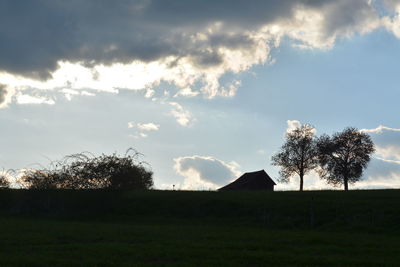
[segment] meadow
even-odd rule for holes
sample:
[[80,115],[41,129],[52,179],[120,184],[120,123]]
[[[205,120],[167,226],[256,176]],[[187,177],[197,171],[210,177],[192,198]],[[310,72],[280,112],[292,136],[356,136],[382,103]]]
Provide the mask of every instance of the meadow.
[[8,190],[0,190],[0,265],[49,266],[65,265],[98,266],[196,266],[200,265],[239,266],[285,265],[294,266],[326,265],[333,266],[398,266],[400,257],[400,190],[320,191],[290,192],[218,192],[160,191],[72,190]]

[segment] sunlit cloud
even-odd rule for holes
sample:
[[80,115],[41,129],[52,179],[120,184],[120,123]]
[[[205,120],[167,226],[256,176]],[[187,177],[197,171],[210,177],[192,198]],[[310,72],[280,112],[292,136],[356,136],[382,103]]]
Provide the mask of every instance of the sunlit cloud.
[[400,132],[400,129],[392,128],[385,126],[381,125],[376,128],[372,129],[362,129],[359,131],[367,133],[373,133],[377,134],[381,133],[386,130],[389,131]]
[[169,114],[175,118],[178,124],[182,125],[180,126],[189,127],[193,125],[193,123],[197,120],[195,120],[190,112],[182,107],[183,106],[176,102],[169,102],[168,104],[173,107]]
[[0,84],[0,108],[3,108],[8,106],[8,105],[11,101],[12,96],[14,92],[13,93],[13,89],[8,86],[4,84]]
[[[300,121],[296,120],[287,120],[287,126],[286,133],[289,133],[299,128],[303,125]],[[312,130],[312,131],[315,135],[317,132],[317,131],[314,127]]]
[[[212,11],[208,7],[209,3],[199,3],[192,5],[180,2],[181,10],[187,10],[193,17],[187,17],[181,12],[178,17],[175,9],[159,9],[158,1],[150,1],[145,4],[134,1],[123,4],[114,3],[111,10],[106,2],[99,6],[95,1],[88,0],[86,6],[76,6],[73,2],[64,4],[72,17],[66,22],[63,14],[65,10],[49,2],[39,7],[31,4],[32,12],[25,15],[31,18],[31,27],[41,28],[44,35],[43,40],[55,40],[51,44],[43,41],[37,43],[25,42],[35,32],[25,25],[14,25],[26,34],[18,37],[21,44],[26,44],[20,52],[11,42],[7,35],[2,36],[5,50],[0,53],[0,83],[10,88],[9,93],[16,93],[27,89],[60,90],[64,89],[89,92],[93,90],[117,93],[121,90],[145,90],[145,97],[152,98],[155,90],[163,81],[178,88],[175,96],[186,97],[201,96],[207,98],[235,96],[241,82],[235,78],[222,84],[221,77],[228,73],[235,74],[249,70],[256,65],[274,62],[270,52],[280,45],[285,37],[293,41],[292,45],[301,48],[326,50],[332,48],[338,39],[371,32],[382,26],[400,37],[399,3],[395,1],[387,1],[386,7],[394,12],[381,17],[372,1],[367,0],[311,2],[307,1],[288,1],[277,4],[266,1],[255,1],[250,4],[246,1],[240,1],[235,5],[223,6],[225,12],[216,14],[213,10],[219,10],[225,3],[214,2]],[[47,26],[35,25],[50,18],[45,17],[53,13],[59,14],[59,20],[46,22],[57,30],[57,37]],[[108,17],[100,21],[95,13],[107,10]],[[12,61],[10,55],[20,54],[18,60]],[[74,94],[66,93],[66,98],[71,99]],[[102,28],[101,32],[92,28]],[[116,15],[120,19],[112,19]],[[40,21],[35,16],[41,16]],[[45,48],[51,45],[51,49]],[[1,105],[6,106],[5,101]]]
[[41,104],[54,105],[55,103],[56,102],[52,99],[51,99],[44,97],[35,96],[24,94],[20,94],[16,97],[18,105],[19,104]]
[[376,128],[372,129],[363,129],[359,131],[370,134],[375,144],[376,152],[377,157],[386,160],[400,160],[400,129],[388,127],[381,125]]
[[157,131],[160,129],[160,125],[159,124],[151,123],[142,123],[128,122],[127,125],[129,129],[135,129],[135,133],[132,136],[136,138],[143,138],[148,137],[150,131]]
[[301,127],[301,125],[300,121],[296,120],[288,120],[287,122],[287,126],[286,133],[289,133],[296,129]]

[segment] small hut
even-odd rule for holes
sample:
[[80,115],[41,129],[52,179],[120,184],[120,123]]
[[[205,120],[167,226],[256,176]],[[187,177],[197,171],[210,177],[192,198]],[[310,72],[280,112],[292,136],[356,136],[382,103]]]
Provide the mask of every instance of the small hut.
[[224,191],[229,190],[236,191],[243,190],[241,191],[252,190],[260,190],[273,191],[276,184],[271,178],[264,170],[258,171],[245,173],[237,179],[231,183],[217,190]]

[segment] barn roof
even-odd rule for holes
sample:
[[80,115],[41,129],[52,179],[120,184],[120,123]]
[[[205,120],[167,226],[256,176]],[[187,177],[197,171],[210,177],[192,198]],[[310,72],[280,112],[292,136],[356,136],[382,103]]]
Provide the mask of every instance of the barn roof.
[[237,179],[231,183],[219,189],[220,190],[265,190],[269,189],[276,184],[271,178],[264,170],[259,170],[261,171],[249,172],[245,173]]

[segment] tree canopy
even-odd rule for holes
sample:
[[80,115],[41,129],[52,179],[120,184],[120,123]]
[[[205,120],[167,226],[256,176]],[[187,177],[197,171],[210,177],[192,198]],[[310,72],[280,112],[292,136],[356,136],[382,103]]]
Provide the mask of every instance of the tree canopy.
[[336,133],[331,137],[327,135],[322,135],[317,142],[319,166],[321,167],[319,172],[321,177],[327,180],[327,182],[335,186],[344,184],[344,190],[348,190],[348,185],[356,182],[360,180],[362,176],[364,167],[366,168],[370,159],[371,155],[374,151],[374,145],[369,135],[360,131],[355,128],[349,127],[338,133]]
[[303,192],[304,175],[311,170],[317,167],[317,156],[316,143],[314,133],[314,128],[306,124],[291,131],[286,134],[286,140],[279,152],[272,157],[272,164],[281,167],[280,174],[280,182],[289,182],[290,178],[295,175],[298,175],[300,179],[300,186],[299,190]]

